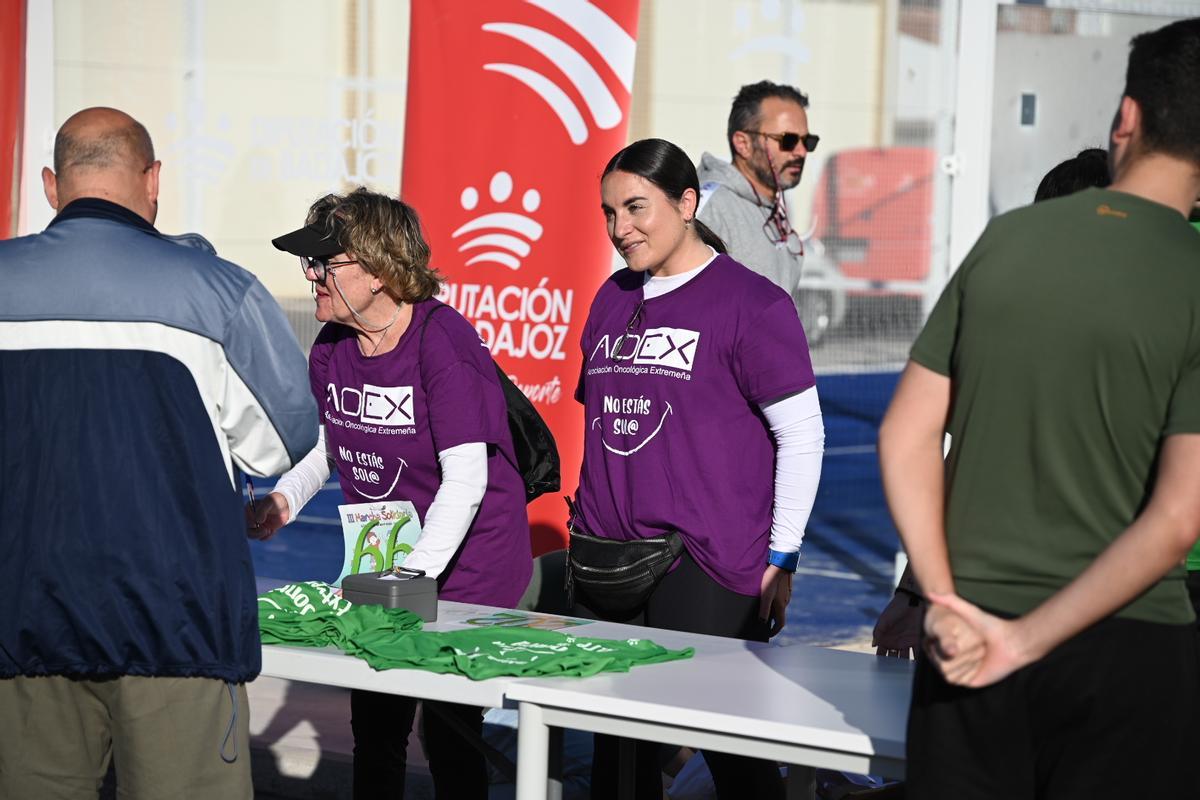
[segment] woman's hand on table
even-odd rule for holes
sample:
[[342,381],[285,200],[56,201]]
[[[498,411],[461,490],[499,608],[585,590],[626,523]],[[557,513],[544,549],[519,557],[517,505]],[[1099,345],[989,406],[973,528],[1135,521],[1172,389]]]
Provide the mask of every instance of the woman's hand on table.
[[266,540],[270,538],[290,520],[290,510],[288,502],[284,496],[277,492],[271,492],[253,504],[247,503],[245,509],[245,514],[248,537],[257,540]]

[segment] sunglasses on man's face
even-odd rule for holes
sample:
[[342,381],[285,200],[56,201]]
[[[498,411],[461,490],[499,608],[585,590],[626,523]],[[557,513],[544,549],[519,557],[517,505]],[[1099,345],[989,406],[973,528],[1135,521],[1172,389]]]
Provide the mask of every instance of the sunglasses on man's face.
[[307,276],[308,270],[312,269],[318,283],[324,284],[328,274],[332,274],[334,270],[343,266],[359,263],[357,260],[350,260],[338,262],[331,262],[328,257],[299,256],[302,267],[302,271]]
[[771,133],[760,131],[744,131],[747,133],[764,136],[777,142],[780,150],[786,152],[793,152],[797,145],[803,141],[806,152],[813,152],[819,143],[820,137],[810,133],[802,135],[793,132],[781,133]]

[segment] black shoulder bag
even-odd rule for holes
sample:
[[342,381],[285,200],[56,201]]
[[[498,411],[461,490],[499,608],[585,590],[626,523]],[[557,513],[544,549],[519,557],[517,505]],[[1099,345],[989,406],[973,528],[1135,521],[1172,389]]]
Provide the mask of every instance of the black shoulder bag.
[[[525,395],[509,378],[495,361],[491,359],[505,399],[508,425],[510,431],[516,463],[515,467],[523,480],[527,504],[544,493],[558,491],[560,487],[560,459],[552,433],[531,402]],[[434,306],[422,323],[418,346],[418,358],[423,348],[425,330],[432,315],[445,305]]]

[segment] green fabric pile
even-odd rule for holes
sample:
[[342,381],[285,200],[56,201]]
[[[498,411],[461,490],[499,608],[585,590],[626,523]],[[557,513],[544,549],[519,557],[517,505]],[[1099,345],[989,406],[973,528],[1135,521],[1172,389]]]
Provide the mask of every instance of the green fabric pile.
[[668,650],[646,639],[613,640],[586,638],[530,628],[486,627],[444,632],[424,632],[420,618],[404,609],[386,609],[377,605],[353,604],[336,594],[336,588],[320,582],[310,581],[281,587],[258,597],[259,625],[263,644],[322,647],[331,645],[363,659],[375,669],[408,668],[463,675],[476,681],[499,676],[535,677],[550,676],[590,676],[602,672],[627,672],[633,666],[691,658],[694,649]]
[[258,611],[261,640],[265,644],[322,647],[332,645],[347,652],[356,638],[369,634],[395,636],[422,629],[422,621],[414,614],[404,609],[386,609],[377,605],[355,605],[339,596],[336,588],[317,580],[283,586],[268,592],[258,598]]

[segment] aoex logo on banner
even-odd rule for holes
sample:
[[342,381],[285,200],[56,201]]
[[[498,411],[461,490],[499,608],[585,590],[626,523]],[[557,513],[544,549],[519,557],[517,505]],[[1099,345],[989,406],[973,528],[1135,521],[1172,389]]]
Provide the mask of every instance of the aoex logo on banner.
[[[413,0],[402,197],[419,211],[433,250],[435,267],[449,278],[442,299],[467,316],[503,368],[534,402],[557,437],[566,482],[577,472],[582,450],[583,419],[570,399],[580,370],[579,338],[589,302],[610,271],[612,251],[599,208],[598,176],[609,158],[624,145],[633,79],[638,0],[497,0],[483,4]],[[543,498],[529,507],[538,550],[559,545],[562,513],[558,498]]]

